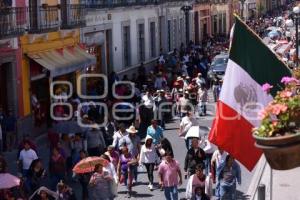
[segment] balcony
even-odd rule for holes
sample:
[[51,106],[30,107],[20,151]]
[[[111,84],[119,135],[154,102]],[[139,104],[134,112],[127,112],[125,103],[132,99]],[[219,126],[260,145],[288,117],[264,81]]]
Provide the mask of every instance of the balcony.
[[56,31],[59,29],[60,24],[59,17],[58,6],[54,6],[42,5],[44,6],[36,7],[29,7],[29,19],[30,19],[28,32],[31,33],[43,33],[47,32]]
[[88,8],[99,8],[97,9],[106,8],[124,7],[129,6],[137,6],[142,5],[140,6],[147,5],[153,5],[158,4],[162,2],[166,2],[168,0],[87,0],[86,2]]
[[210,3],[212,1],[208,0],[196,0],[195,3],[198,4],[203,4]]
[[65,6],[63,4],[61,7],[62,13],[61,11],[62,23],[61,28],[64,29],[69,29],[83,27],[85,26],[85,20],[86,10],[86,6],[81,4],[69,4]]
[[1,8],[0,13],[0,39],[3,39],[10,38],[22,35],[25,31],[26,19],[26,8],[24,7],[8,7],[6,8]]

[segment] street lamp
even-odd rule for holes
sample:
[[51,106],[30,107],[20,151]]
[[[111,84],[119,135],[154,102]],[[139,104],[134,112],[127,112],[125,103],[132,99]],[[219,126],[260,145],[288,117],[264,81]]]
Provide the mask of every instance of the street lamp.
[[190,6],[186,1],[186,4],[185,5],[181,7],[181,10],[184,12],[186,20],[186,45],[190,44],[189,43],[189,25],[190,27],[189,22],[189,11],[192,10],[192,6]]
[[[296,65],[298,68],[299,58],[299,43],[298,39],[299,41],[298,28],[298,23],[300,11],[300,8],[297,6],[293,8],[293,13],[294,13],[293,17],[295,22],[295,28],[296,34],[295,32],[296,42]],[[287,20],[286,24],[287,26],[287,22],[290,26],[292,24],[291,21]]]

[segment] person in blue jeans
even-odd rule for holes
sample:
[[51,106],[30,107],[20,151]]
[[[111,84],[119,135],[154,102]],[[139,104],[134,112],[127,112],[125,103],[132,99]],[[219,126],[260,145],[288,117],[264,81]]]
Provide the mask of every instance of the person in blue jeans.
[[227,155],[227,156],[224,162],[220,164],[220,165],[217,169],[217,173],[216,171],[218,181],[217,190],[216,192],[217,200],[236,200],[236,183],[241,184],[241,170],[239,165],[234,159],[231,155]]
[[[163,160],[159,166],[158,172],[159,176],[159,180],[160,186],[164,189],[164,193],[166,200],[178,200],[178,189],[177,187],[182,184],[182,174],[180,169],[179,162],[175,160],[174,159],[171,152],[169,150],[165,155],[165,160]],[[178,179],[179,176],[179,181]]]

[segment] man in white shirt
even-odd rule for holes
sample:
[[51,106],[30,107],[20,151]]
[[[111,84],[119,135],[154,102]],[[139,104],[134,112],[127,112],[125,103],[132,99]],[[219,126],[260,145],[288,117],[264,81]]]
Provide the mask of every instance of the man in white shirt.
[[118,150],[120,145],[119,143],[121,139],[122,138],[127,135],[128,135],[128,134],[126,130],[125,124],[121,123],[118,128],[119,128],[118,131],[117,131],[114,133],[112,146],[114,146],[115,149]]
[[154,101],[152,96],[148,90],[145,95],[142,97],[142,101],[143,103],[148,109],[153,108],[154,104]]
[[225,161],[227,154],[227,152],[226,152],[222,149],[219,147],[218,148],[213,154],[211,160],[211,166],[214,166],[215,170],[216,168],[217,170],[221,163],[223,163]]
[[30,148],[30,145],[28,141],[25,141],[24,144],[24,148],[20,153],[19,160],[18,164],[22,164],[22,173],[24,177],[27,177],[31,163],[35,160],[39,158],[34,150]]

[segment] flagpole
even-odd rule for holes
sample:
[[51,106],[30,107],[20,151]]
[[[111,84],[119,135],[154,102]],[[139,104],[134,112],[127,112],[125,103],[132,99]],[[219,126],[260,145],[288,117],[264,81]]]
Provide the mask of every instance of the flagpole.
[[270,200],[272,200],[273,194],[273,170],[270,165]]

